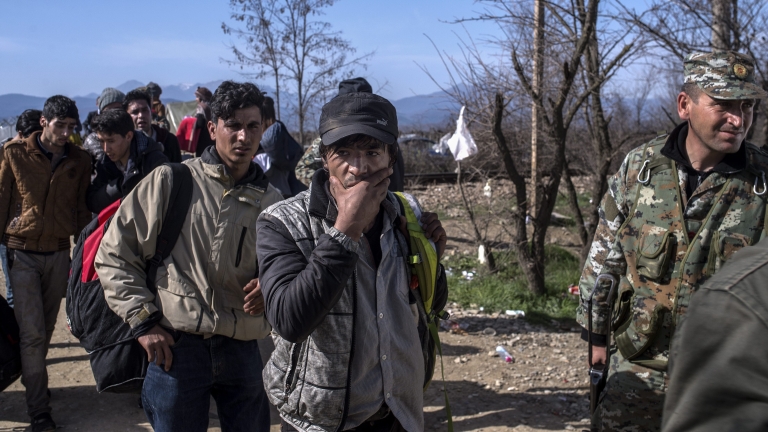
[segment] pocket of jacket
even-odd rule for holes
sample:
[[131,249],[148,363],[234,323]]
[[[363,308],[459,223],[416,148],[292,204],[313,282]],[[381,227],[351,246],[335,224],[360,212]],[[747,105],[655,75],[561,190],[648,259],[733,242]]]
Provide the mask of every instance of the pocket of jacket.
[[648,349],[653,342],[661,326],[663,315],[666,310],[663,306],[654,300],[649,298],[641,298],[633,297],[631,301],[631,307],[627,318],[619,327],[615,333],[615,338],[616,344],[621,353],[626,359],[631,360],[638,357]]
[[653,226],[643,225],[643,235],[637,250],[637,268],[638,274],[652,280],[657,280],[663,277],[667,271],[671,260],[672,248],[672,232],[668,230]]
[[722,231],[714,231],[710,245],[710,251],[708,256],[707,269],[707,274],[712,275],[718,272],[722,265],[730,259],[738,251],[750,245],[750,239],[744,235],[736,233],[726,233]]

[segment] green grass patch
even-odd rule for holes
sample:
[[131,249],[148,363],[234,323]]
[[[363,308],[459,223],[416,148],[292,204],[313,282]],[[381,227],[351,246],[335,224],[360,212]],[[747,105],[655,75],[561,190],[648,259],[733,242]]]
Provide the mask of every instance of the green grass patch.
[[[558,194],[555,205],[555,211],[569,216],[573,216],[573,209],[571,208],[569,199],[566,194]],[[579,206],[583,211],[587,209],[590,205],[589,201],[590,197],[590,193],[578,193],[577,196],[577,201]]]
[[[567,251],[555,245],[548,245],[545,249],[546,258],[545,265],[545,284],[547,292],[544,296],[535,297],[528,288],[528,282],[517,261],[513,252],[499,252],[495,254],[500,271],[491,275],[477,264],[477,260],[470,256],[447,257],[442,264],[452,273],[448,276],[449,300],[466,307],[473,305],[482,306],[487,313],[509,310],[524,310],[527,316],[535,320],[560,319],[574,319],[579,300],[567,293],[568,285],[578,283],[581,271],[579,259]],[[474,274],[471,278],[462,273],[470,271]]]

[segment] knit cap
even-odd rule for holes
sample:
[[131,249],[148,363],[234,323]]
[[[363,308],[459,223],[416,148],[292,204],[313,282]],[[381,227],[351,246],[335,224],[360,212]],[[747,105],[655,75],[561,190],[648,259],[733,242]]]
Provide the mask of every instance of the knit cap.
[[98,99],[98,106],[99,112],[102,112],[106,106],[117,102],[122,103],[125,97],[124,93],[114,88],[105,88],[102,92]]

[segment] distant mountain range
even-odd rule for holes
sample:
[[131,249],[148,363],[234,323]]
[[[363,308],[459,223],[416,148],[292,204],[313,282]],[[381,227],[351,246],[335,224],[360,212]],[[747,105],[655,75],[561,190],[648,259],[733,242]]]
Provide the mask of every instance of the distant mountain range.
[[[457,116],[460,106],[441,91],[432,94],[412,96],[392,101],[398,112],[398,122],[401,129],[419,127],[427,127],[435,125],[442,125],[453,116]],[[12,93],[0,95],[0,119],[4,119],[17,116],[26,109],[42,109],[46,98],[19,94]],[[162,91],[161,100],[165,103],[180,101],[190,101],[195,99],[194,92],[198,86],[204,86],[213,91],[218,87],[223,80],[211,81],[213,82],[190,84],[161,85]],[[93,92],[82,96],[74,97],[80,112],[81,120],[84,120],[88,113],[96,109],[96,99],[100,93]],[[125,93],[146,84],[136,80],[131,80],[115,87]],[[288,112],[287,106],[295,96],[282,92],[283,99],[281,104],[283,113]],[[296,128],[296,122],[284,115],[283,121],[291,128]],[[270,95],[274,93],[274,89],[268,86],[259,86]]]

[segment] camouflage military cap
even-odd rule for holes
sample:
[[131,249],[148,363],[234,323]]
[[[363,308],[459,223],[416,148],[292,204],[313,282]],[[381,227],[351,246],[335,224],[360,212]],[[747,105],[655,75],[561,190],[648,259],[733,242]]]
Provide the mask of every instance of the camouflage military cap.
[[713,98],[729,100],[748,99],[763,99],[768,97],[768,93],[755,83],[755,71],[753,59],[747,55],[730,51],[715,51],[713,52],[697,52],[689,54],[684,61],[684,69],[685,83],[695,83],[708,95]]

